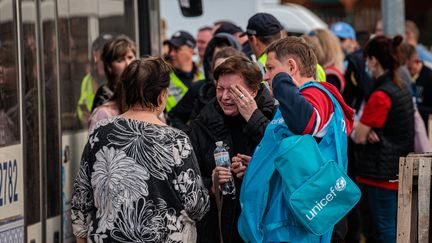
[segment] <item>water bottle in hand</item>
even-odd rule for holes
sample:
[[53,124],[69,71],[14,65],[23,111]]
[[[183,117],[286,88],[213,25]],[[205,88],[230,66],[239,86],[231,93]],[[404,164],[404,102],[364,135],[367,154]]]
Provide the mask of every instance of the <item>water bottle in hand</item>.
[[[228,151],[227,151],[223,145],[223,141],[219,141],[217,142],[216,143],[216,149],[214,150],[214,154],[215,162],[216,166],[222,166],[220,167],[230,168],[230,160]],[[232,176],[230,180],[223,185],[222,194],[225,195],[229,194],[231,195],[235,195],[235,186],[234,181]]]

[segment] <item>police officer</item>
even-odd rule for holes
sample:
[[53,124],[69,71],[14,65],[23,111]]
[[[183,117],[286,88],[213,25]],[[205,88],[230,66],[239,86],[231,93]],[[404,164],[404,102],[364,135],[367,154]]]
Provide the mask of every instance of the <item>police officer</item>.
[[169,60],[175,69],[170,73],[171,82],[168,91],[168,98],[166,108],[167,113],[176,105],[189,89],[194,81],[204,79],[204,75],[199,71],[192,59],[194,54],[194,49],[196,45],[196,41],[191,34],[185,31],[176,31],[170,39],[164,42],[165,43],[169,44]]
[[250,46],[264,74],[263,68],[265,65],[267,59],[267,55],[264,52],[268,45],[269,45],[274,41],[279,39],[283,37],[282,32],[283,28],[279,21],[273,15],[266,13],[257,13],[251,17],[248,21],[247,27],[246,31],[241,36],[247,35]]

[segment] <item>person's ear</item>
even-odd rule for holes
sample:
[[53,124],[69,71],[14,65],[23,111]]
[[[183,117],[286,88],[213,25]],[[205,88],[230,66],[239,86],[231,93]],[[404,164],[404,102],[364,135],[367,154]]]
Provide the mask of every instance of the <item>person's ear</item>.
[[167,89],[164,89],[160,94],[158,97],[158,106],[162,105],[167,97],[168,93]]
[[163,102],[164,95],[164,91],[162,91],[159,95],[157,99],[158,106],[160,106]]
[[287,70],[291,75],[292,77],[293,75],[297,70],[297,64],[294,59],[290,58],[287,61],[287,66],[288,70]]
[[257,37],[255,35],[251,35],[250,40],[251,38],[251,42],[255,45],[257,42]]

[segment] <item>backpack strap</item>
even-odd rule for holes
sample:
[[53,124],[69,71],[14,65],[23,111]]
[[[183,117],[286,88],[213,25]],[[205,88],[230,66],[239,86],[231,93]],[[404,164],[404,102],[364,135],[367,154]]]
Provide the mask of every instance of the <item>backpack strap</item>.
[[343,160],[341,152],[339,148],[341,143],[340,139],[339,134],[337,131],[338,127],[337,128],[337,123],[336,118],[344,119],[344,117],[341,106],[340,105],[332,93],[325,88],[323,86],[316,82],[311,81],[301,86],[300,90],[301,90],[308,87],[312,87],[312,86],[319,89],[325,93],[331,100],[333,104],[334,108],[334,113],[333,117],[334,121],[332,121],[333,125],[333,131],[335,139],[335,143],[337,156],[337,163],[345,168],[347,168],[347,167]]

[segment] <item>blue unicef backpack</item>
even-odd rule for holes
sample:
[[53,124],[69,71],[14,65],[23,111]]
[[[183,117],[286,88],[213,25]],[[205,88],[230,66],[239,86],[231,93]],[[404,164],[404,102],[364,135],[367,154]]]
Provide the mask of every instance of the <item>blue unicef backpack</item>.
[[[308,135],[301,136],[293,134],[286,125],[278,108],[273,120],[267,126],[264,137],[255,152],[244,176],[240,194],[240,202],[242,210],[238,223],[239,233],[246,242],[330,242],[333,226],[353,207],[360,197],[360,192],[351,180],[346,176],[347,160],[346,150],[347,146],[347,134],[342,130],[344,126],[344,118],[340,107],[331,94],[327,93],[334,104],[335,112],[329,125],[327,133],[318,145],[312,136]],[[300,88],[304,88],[312,85],[327,92],[322,86],[314,82],[310,82]]]
[[[335,99],[326,89],[320,89],[328,94],[331,98],[335,108],[334,111],[333,120],[329,126],[326,135],[320,143],[326,144],[333,140],[335,146],[330,146],[323,149],[320,149],[315,139],[310,135],[297,135],[288,137],[283,139],[279,147],[278,156],[275,160],[275,165],[280,174],[289,174],[289,176],[282,177],[284,196],[297,219],[302,225],[315,235],[322,235],[327,232],[355,206],[361,197],[361,192],[354,182],[346,175],[346,160],[343,159],[341,151],[341,141],[346,144],[346,136],[345,132],[337,131],[344,129],[344,117],[338,102]],[[336,154],[336,159],[330,154]]]

